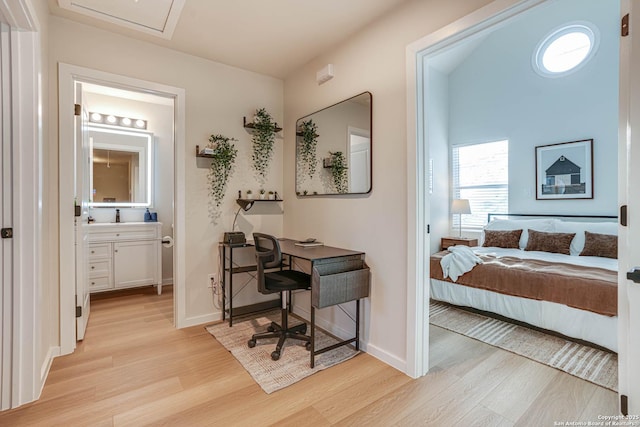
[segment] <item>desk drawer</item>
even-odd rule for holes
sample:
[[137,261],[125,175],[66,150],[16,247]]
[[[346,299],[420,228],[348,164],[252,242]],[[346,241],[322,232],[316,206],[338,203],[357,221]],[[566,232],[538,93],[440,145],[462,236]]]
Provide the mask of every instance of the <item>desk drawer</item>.
[[330,264],[314,266],[312,273],[312,305],[317,308],[322,308],[366,297],[368,297],[370,289],[370,271],[366,263],[362,262],[362,268],[346,271],[338,272],[334,272],[335,268]]

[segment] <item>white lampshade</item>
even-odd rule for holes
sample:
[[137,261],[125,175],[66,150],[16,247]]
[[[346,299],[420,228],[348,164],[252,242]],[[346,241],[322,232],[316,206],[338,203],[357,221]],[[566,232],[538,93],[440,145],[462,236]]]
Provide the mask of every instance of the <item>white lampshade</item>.
[[454,199],[452,202],[451,209],[451,213],[454,214],[471,214],[470,204],[468,199]]

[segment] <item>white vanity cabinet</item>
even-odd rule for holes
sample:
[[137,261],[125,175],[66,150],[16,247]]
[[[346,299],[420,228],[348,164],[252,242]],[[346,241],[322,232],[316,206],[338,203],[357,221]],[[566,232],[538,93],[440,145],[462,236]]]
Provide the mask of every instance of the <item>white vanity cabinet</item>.
[[162,288],[161,223],[153,222],[136,222],[132,223],[107,224],[100,223],[84,225],[88,243],[88,280],[90,293],[156,284],[159,295]]

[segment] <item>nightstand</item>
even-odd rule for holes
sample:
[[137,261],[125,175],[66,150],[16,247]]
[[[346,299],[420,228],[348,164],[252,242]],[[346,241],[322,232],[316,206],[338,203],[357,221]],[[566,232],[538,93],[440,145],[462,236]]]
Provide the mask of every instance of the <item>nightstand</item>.
[[446,250],[448,247],[458,245],[464,245],[472,247],[474,246],[478,246],[478,238],[452,237],[442,237],[441,240],[441,250]]

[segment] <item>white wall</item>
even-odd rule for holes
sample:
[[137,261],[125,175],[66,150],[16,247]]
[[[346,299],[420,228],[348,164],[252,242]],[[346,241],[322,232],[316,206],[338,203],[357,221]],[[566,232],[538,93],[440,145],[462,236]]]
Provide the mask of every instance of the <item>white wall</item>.
[[[158,219],[162,224],[162,236],[173,236],[172,226],[173,222],[174,180],[173,166],[174,162],[173,125],[173,106],[135,100],[88,92],[83,92],[83,102],[87,111],[141,119],[147,120],[147,131],[154,134],[154,144],[153,206],[149,211],[158,213]],[[173,248],[162,248],[162,278],[165,283],[172,283],[173,273]],[[145,208],[122,208],[120,217],[123,222],[144,221]],[[113,222],[115,215],[115,208],[92,208],[89,212],[97,222]]]
[[[617,162],[619,39],[619,2],[594,0],[561,0],[535,8],[504,27],[492,33],[451,73],[449,81],[450,103],[449,139],[452,144],[509,139],[509,211],[514,213],[569,214],[617,214]],[[535,146],[594,138],[594,200],[536,200],[535,188]],[[576,72],[559,78],[545,78],[535,72],[532,65],[532,56],[538,43],[551,31],[564,24],[573,21],[588,21],[596,25],[600,33],[600,46],[592,59]]]
[[[252,117],[256,108],[265,107],[280,124],[283,117],[283,83],[279,80],[199,58],[52,16],[50,20],[50,45],[49,70],[52,77],[49,102],[50,118],[50,153],[56,153],[58,149],[57,84],[57,63],[61,62],[186,89],[186,119],[185,176],[176,178],[184,181],[186,205],[185,255],[186,265],[186,301],[187,323],[207,322],[219,317],[220,311],[214,307],[207,276],[218,271],[217,244],[225,230],[230,229],[237,206],[235,202],[238,190],[259,187],[250,168],[250,136],[241,125],[243,116]],[[208,166],[198,162],[195,156],[195,145],[206,146],[210,134],[219,133],[240,139],[236,144],[239,151],[235,172],[230,181],[227,194],[222,206],[223,214],[218,225],[212,225],[208,216],[208,189],[207,180]],[[242,224],[245,230],[255,229],[278,235],[282,234],[282,215],[248,215]],[[51,154],[49,162],[48,180],[51,209],[46,213],[55,231],[58,221],[57,209],[58,191],[57,185],[58,167],[57,156]],[[274,158],[266,185],[282,194],[282,140],[276,140]],[[51,276],[57,279],[58,243],[54,233],[51,237]],[[52,302],[58,297],[58,279],[51,284],[55,289],[50,297]]]
[[[285,209],[284,230],[287,237],[298,238],[315,236],[329,245],[365,251],[372,273],[371,295],[364,305],[363,339],[369,353],[401,369],[406,367],[406,348],[407,260],[406,110],[405,51],[406,45],[442,27],[488,3],[484,0],[453,2],[445,0],[417,0],[408,2],[329,52],[315,59],[289,76],[285,81],[285,154],[284,161]],[[364,91],[372,92],[373,121],[372,142],[373,171],[372,192],[367,195],[312,198],[295,198],[295,122],[299,118]],[[341,331],[352,331],[353,325],[339,310],[327,308],[318,314],[319,324],[333,323]],[[334,64],[335,78],[319,86],[315,80],[316,72],[328,63]],[[296,301],[296,310],[304,310],[308,305],[308,296],[302,294]]]

